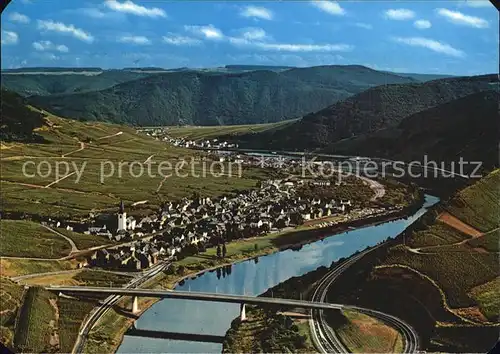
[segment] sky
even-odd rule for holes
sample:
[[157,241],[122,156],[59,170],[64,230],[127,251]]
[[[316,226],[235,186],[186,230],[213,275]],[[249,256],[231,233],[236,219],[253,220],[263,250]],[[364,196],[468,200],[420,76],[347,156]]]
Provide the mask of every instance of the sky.
[[1,69],[40,66],[122,68],[127,67],[155,67],[172,68],[183,67],[204,68],[238,64],[299,66],[363,64],[374,69],[402,72],[466,75],[498,73],[499,63],[498,12],[492,4],[485,0],[433,1],[420,0],[412,1],[325,1],[270,1],[248,2],[244,1],[78,0],[12,0],[1,16]]

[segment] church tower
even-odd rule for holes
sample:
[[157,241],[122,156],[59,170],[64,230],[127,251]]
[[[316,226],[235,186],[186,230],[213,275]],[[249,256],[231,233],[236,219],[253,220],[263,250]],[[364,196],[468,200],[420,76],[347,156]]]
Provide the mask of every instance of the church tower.
[[126,218],[127,220],[126,214],[124,208],[124,204],[121,200],[118,215],[118,224],[117,231],[126,230]]

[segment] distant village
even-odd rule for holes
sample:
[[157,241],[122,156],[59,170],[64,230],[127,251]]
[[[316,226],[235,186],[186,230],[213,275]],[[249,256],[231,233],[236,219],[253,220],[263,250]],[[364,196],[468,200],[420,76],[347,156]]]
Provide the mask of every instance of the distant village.
[[226,141],[221,141],[218,139],[210,139],[192,140],[181,138],[175,138],[168,135],[168,128],[156,128],[152,129],[146,130],[143,132],[148,136],[153,137],[154,139],[163,141],[168,143],[174,146],[195,149],[193,148],[218,150],[221,149],[227,149],[238,148],[238,144],[231,143]]

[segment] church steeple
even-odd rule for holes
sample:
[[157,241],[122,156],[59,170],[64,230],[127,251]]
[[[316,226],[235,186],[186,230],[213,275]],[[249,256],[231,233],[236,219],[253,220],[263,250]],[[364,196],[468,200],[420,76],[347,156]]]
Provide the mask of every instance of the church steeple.
[[125,212],[124,207],[124,205],[123,200],[121,200],[119,208],[119,213],[122,214]]

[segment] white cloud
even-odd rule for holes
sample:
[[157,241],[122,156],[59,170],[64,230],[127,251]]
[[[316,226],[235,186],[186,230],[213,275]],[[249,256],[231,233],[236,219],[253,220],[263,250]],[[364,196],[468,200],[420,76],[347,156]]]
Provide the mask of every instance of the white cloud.
[[360,28],[367,29],[369,30],[373,28],[374,27],[370,24],[364,23],[355,23],[354,25]]
[[438,9],[436,8],[437,14],[445,18],[450,22],[460,25],[463,25],[476,28],[485,28],[489,27],[489,22],[486,20],[478,17],[466,15],[460,12],[441,8]]
[[242,47],[249,47],[255,49],[270,51],[291,52],[338,52],[351,51],[353,46],[345,44],[309,44],[287,43],[279,43],[271,42],[272,38],[261,28],[242,28],[238,37],[226,36],[218,29],[211,25],[206,26],[185,26],[185,30],[195,34],[206,39],[217,40],[223,40],[235,46]]
[[69,48],[67,46],[63,45],[57,45],[56,48],[57,51],[66,53],[69,52]]
[[405,44],[410,46],[426,48],[435,52],[455,57],[464,57],[465,53],[462,51],[453,47],[448,44],[440,42],[435,40],[419,37],[396,37],[392,39],[399,43]]
[[272,20],[274,16],[273,12],[270,10],[264,7],[250,6],[246,6],[240,13],[241,16],[245,17],[249,17],[258,18],[266,20]]
[[118,42],[124,43],[128,43],[142,45],[147,45],[151,44],[151,42],[147,37],[143,36],[123,36],[119,38],[118,37]]
[[413,19],[415,16],[415,12],[411,10],[402,8],[400,9],[390,9],[386,11],[385,12],[385,17],[389,19],[396,20],[406,20]]
[[470,7],[477,8],[488,8],[492,6],[493,6],[491,2],[487,0],[465,0],[463,3],[463,5]]
[[77,28],[73,24],[67,25],[60,22],[55,22],[51,20],[38,20],[38,29],[46,31],[52,31],[61,33],[65,34],[69,34],[78,39],[87,42],[91,43],[94,41],[94,37],[89,33],[81,29]]
[[269,38],[268,37],[265,31],[261,28],[247,28],[243,30],[242,36],[244,39],[251,40],[263,40],[267,38]]
[[236,46],[241,46],[248,47],[259,50],[285,52],[345,52],[353,50],[353,46],[345,44],[310,44],[288,43],[274,43],[262,41],[255,41],[240,37],[229,37],[228,39],[230,43]]
[[139,16],[155,18],[158,17],[167,17],[166,13],[163,9],[155,7],[149,8],[139,5],[138,5],[133,2],[129,0],[122,2],[122,3],[116,0],[106,0],[104,4],[110,9],[116,11],[135,15]]
[[2,30],[1,43],[3,45],[13,45],[18,43],[19,39],[19,37],[17,33],[10,31]]
[[224,34],[217,28],[212,25],[207,25],[205,26],[184,26],[185,30],[197,35],[206,39],[213,40],[220,40],[224,38]]
[[16,22],[26,24],[30,23],[30,18],[27,16],[23,14],[16,12],[14,12],[9,15],[9,19],[14,22]]
[[419,29],[428,29],[432,27],[432,25],[430,21],[426,20],[418,20],[414,22],[414,27],[415,27]]
[[290,52],[343,52],[350,51],[354,48],[352,46],[344,44],[295,44],[273,43],[255,43],[254,45],[258,48],[265,50],[270,50]]
[[178,46],[189,46],[200,45],[201,41],[198,39],[192,38],[187,36],[183,36],[172,33],[168,33],[166,36],[162,36],[165,43]]
[[32,43],[33,48],[38,51],[57,51],[65,53],[69,52],[69,48],[67,46],[63,45],[56,45],[50,41],[38,41]]
[[329,14],[334,15],[344,15],[345,11],[338,3],[334,1],[320,0],[313,0],[311,3],[316,7],[321,10]]

